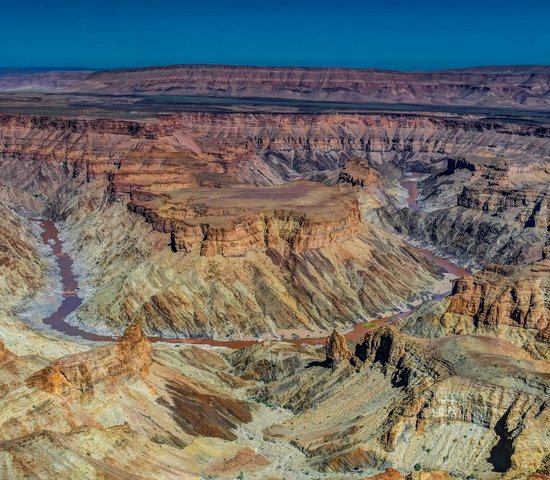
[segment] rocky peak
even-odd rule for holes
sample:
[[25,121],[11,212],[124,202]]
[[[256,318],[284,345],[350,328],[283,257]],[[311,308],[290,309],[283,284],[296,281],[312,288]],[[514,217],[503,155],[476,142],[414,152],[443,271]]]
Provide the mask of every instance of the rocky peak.
[[344,167],[341,169],[337,179],[337,183],[347,183],[353,186],[365,187],[376,183],[379,179],[377,174],[373,169],[369,167],[368,162],[365,158],[354,158],[347,161]]
[[431,383],[433,379],[442,378],[448,376],[449,370],[447,365],[433,356],[427,354],[428,344],[423,340],[405,335],[393,326],[385,326],[366,333],[363,342],[357,345],[355,354],[360,361],[378,363],[382,366],[384,372],[391,373],[393,385],[406,387],[417,383],[425,384],[426,382]]
[[27,381],[27,385],[58,395],[76,391],[81,394],[91,394],[97,384],[119,381],[121,379],[146,375],[152,362],[152,347],[144,333],[140,324],[136,323],[129,327],[117,343],[113,345],[102,346],[86,352],[67,356],[57,360],[48,366],[32,375]]
[[351,359],[352,355],[351,351],[349,350],[345,336],[341,334],[334,329],[330,336],[327,338],[325,346],[326,358],[328,364],[333,365],[341,361],[347,360]]
[[116,348],[117,353],[121,361],[119,364],[124,366],[128,373],[136,373],[147,374],[152,361],[152,346],[144,332],[141,323],[135,322],[126,329],[123,335],[117,343]]

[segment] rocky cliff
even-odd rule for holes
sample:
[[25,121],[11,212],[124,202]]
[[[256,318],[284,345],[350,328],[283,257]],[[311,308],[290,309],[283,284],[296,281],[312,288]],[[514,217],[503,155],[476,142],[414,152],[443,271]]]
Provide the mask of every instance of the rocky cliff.
[[195,185],[214,185],[226,182],[227,176],[241,182],[263,185],[280,183],[292,177],[322,170],[335,170],[343,166],[347,158],[356,157],[368,159],[370,165],[391,164],[418,166],[437,163],[459,152],[481,155],[541,155],[548,151],[550,135],[546,127],[521,124],[510,124],[473,117],[458,117],[441,115],[363,114],[282,115],[272,114],[196,114],[188,113],[167,118],[136,121],[92,119],[88,120],[45,117],[0,115],[0,154],[5,172],[3,179],[27,189],[43,190],[59,184],[68,177],[81,176],[84,180],[109,179],[122,193],[142,188],[159,192]]
[[[66,221],[68,246],[82,261],[80,265],[87,273],[91,294],[77,314],[81,322],[100,331],[117,330],[126,322],[140,321],[148,332],[163,335],[211,335],[220,336],[302,334],[304,330],[311,332],[323,332],[337,324],[350,324],[367,315],[376,315],[397,302],[403,302],[428,289],[441,272],[413,248],[406,245],[400,239],[364,222],[352,223],[348,230],[340,227],[331,234],[329,227],[348,218],[348,211],[343,217],[335,216],[328,224],[328,235],[320,222],[315,233],[304,214],[284,217],[281,212],[278,222],[260,223],[260,235],[239,226],[226,228],[240,237],[201,237],[189,251],[171,249],[171,234],[158,232],[121,204],[103,205],[100,198],[85,200]],[[204,217],[204,223],[213,222],[214,217]],[[264,235],[266,226],[270,228],[268,240]],[[320,214],[329,215],[328,205]],[[330,188],[318,185],[323,191]]]
[[151,199],[140,200],[138,195],[127,204],[129,209],[144,216],[155,230],[170,235],[169,242],[174,252],[181,250],[187,252],[198,250],[201,255],[211,255],[238,256],[252,250],[272,250],[286,258],[290,252],[297,253],[326,247],[353,239],[358,233],[361,216],[356,198],[313,182],[295,181],[282,186],[270,187],[247,187],[190,189],[175,192]]
[[[286,438],[298,444],[315,463],[328,470],[338,472],[369,467],[379,468],[390,463],[404,470],[446,470],[459,477],[470,475],[480,478],[498,478],[498,472],[507,472],[506,479],[546,471],[550,430],[544,425],[549,374],[548,363],[534,360],[511,343],[486,337],[449,337],[436,340],[427,340],[406,336],[393,327],[381,327],[366,334],[364,340],[357,345],[355,355],[364,362],[354,367],[347,362],[340,362],[334,369],[327,369],[325,365],[313,362],[296,369],[296,376],[277,378],[257,390],[259,396],[293,409],[295,415],[285,423],[272,427],[268,433],[275,438]],[[332,351],[333,339],[326,346]],[[533,450],[534,441],[542,442]],[[345,408],[333,408],[341,403]]]
[[45,286],[45,276],[48,266],[41,254],[41,245],[38,233],[27,220],[18,215],[13,209],[0,203],[0,295],[2,299],[0,306],[0,311],[8,310],[15,307],[25,298],[29,299],[41,288]]
[[491,262],[512,264],[533,261],[541,258],[548,238],[547,186],[549,175],[547,155],[525,154],[495,156],[489,155],[481,156],[477,155],[447,159],[445,168],[438,169],[426,180],[420,183],[422,211],[412,211],[388,206],[379,210],[379,219],[386,225],[393,225],[396,230],[424,243],[430,244],[472,266],[478,267]]
[[[110,330],[139,319],[148,332],[231,335],[238,331],[254,335],[273,332],[278,328],[315,330],[376,315],[391,305],[401,304],[424,292],[435,272],[399,240],[362,221],[361,211],[391,200],[400,168],[434,168],[454,152],[513,156],[542,154],[548,147],[549,135],[545,127],[459,116],[383,114],[362,115],[186,114],[137,121],[4,115],[0,118],[3,182],[41,196],[55,218],[68,220],[75,256],[84,259],[98,294],[77,313],[86,323]],[[454,232],[461,223],[445,210],[418,217],[384,220],[383,227],[393,224],[413,236],[422,235],[443,248],[439,238],[453,234],[453,243],[481,251],[479,237],[492,244],[488,252],[516,257],[519,249],[533,248],[533,235],[546,236],[541,228],[530,228],[524,241],[513,243],[517,233],[506,217],[495,229],[483,209],[452,207],[467,212],[471,242],[458,242],[463,235]],[[298,175],[314,177],[319,170],[329,171],[318,178],[333,187],[302,181],[287,182]],[[215,306],[206,304],[215,289],[218,300]],[[488,233],[510,239],[504,246]],[[102,289],[105,278],[111,279],[111,292]],[[189,269],[201,271],[199,284]],[[118,206],[128,206],[132,215],[126,216]],[[457,227],[436,228],[451,222]],[[133,277],[123,274],[136,268]],[[423,272],[411,281],[412,272]],[[147,232],[152,227],[159,235]],[[175,251],[178,259],[169,257]]]
[[28,380],[28,385],[56,395],[67,394],[78,392],[78,394],[93,394],[95,384],[107,382],[117,382],[120,378],[131,377],[137,375],[147,375],[152,362],[152,349],[140,325],[136,323],[126,329],[124,334],[117,343],[92,350],[87,352],[65,357],[32,375]]
[[547,258],[524,266],[488,265],[474,275],[469,275],[456,280],[450,298],[431,308],[420,311],[400,322],[400,327],[417,335],[432,337],[457,334],[468,335],[489,335],[507,339],[527,351],[536,358],[550,359],[550,355],[548,298],[549,290],[550,266]]

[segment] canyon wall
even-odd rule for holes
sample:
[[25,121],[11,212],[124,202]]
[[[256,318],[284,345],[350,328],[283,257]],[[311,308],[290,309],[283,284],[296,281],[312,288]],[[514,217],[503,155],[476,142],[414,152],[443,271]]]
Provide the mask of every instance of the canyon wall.
[[[322,470],[336,474],[374,466],[382,470],[390,464],[404,470],[446,470],[456,477],[498,478],[506,471],[510,478],[525,478],[530,473],[546,473],[550,430],[545,426],[548,377],[548,362],[537,361],[513,344],[495,338],[460,336],[429,340],[408,336],[389,326],[372,327],[355,347],[348,346],[336,332],[327,341],[325,363],[304,358],[299,352],[258,356],[261,347],[252,347],[231,357],[239,373],[244,364],[247,372],[272,372],[262,377],[263,383],[252,390],[264,403],[280,405],[292,410],[294,415],[286,421],[268,429],[265,435],[293,442]],[[347,408],[334,408],[343,403]]]
[[420,201],[423,206],[422,211],[412,211],[388,205],[377,212],[379,221],[423,243],[433,245],[468,265],[478,267],[490,263],[513,264],[530,262],[541,259],[549,237],[548,194],[547,186],[550,176],[547,153],[525,153],[520,154],[484,155],[468,155],[456,158],[448,158],[446,168],[441,166],[428,178],[420,183],[422,194]]
[[83,92],[186,95],[249,97],[342,101],[349,102],[383,102],[440,105],[473,105],[540,108],[548,108],[548,92],[550,88],[550,72],[548,67],[493,67],[431,72],[406,72],[333,68],[305,68],[181,65],[174,66],[104,71],[94,73],[73,88]]
[[[226,336],[239,332],[255,336],[281,329],[317,331],[338,324],[349,324],[422,295],[438,273],[395,236],[363,221],[363,214],[373,196],[370,187],[382,191],[391,205],[401,170],[443,168],[449,155],[468,154],[484,157],[517,156],[519,165],[549,149],[550,133],[546,127],[517,123],[505,123],[471,116],[383,114],[362,115],[193,114],[189,113],[139,121],[8,115],[0,115],[0,148],[4,183],[40,196],[56,219],[67,221],[69,246],[91,276],[96,293],[79,309],[78,318],[98,330],[117,331],[128,321],[141,320],[149,333]],[[318,178],[330,186],[304,180],[287,182],[298,176]],[[410,221],[433,240],[432,229]],[[393,224],[392,219],[381,222],[384,229]],[[215,291],[218,303],[208,306]],[[452,229],[436,229],[446,236]],[[109,278],[109,292],[102,285]],[[453,218],[443,212],[446,222]]]
[[[220,181],[219,175],[227,175],[241,182],[263,185],[280,183],[297,174],[301,175],[342,167],[346,159],[353,157],[367,158],[372,165],[398,163],[416,167],[439,162],[447,157],[466,154],[486,156],[513,155],[544,155],[550,144],[549,127],[507,123],[479,118],[442,115],[370,114],[279,115],[275,114],[224,114],[190,113],[141,121],[61,118],[12,115],[0,115],[0,154],[9,173],[17,160],[40,162],[26,179],[18,180],[23,186],[37,175],[49,177],[51,167],[67,176],[84,175],[87,180],[112,177],[125,191],[142,184],[150,188],[167,189],[199,184],[214,184]],[[11,180],[8,172],[4,181]]]

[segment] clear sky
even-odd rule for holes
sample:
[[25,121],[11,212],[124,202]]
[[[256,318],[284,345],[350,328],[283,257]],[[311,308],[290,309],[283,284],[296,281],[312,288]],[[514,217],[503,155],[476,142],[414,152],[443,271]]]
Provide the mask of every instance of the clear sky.
[[362,1],[328,0],[302,1],[196,0],[192,2],[172,0],[50,0],[3,0],[0,10],[0,67],[82,66],[100,68],[190,63],[327,66],[404,69],[431,69],[500,64],[550,64],[550,0],[410,0]]

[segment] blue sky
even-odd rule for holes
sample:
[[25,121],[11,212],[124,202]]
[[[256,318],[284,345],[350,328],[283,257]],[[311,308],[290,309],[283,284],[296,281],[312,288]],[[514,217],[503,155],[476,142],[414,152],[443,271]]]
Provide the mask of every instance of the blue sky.
[[550,0],[497,1],[489,0],[447,0],[327,1],[196,0],[192,1],[158,0],[34,1],[2,1],[0,21],[0,67],[83,66],[98,68],[191,63],[271,65],[336,66],[419,70],[497,64],[550,64]]

